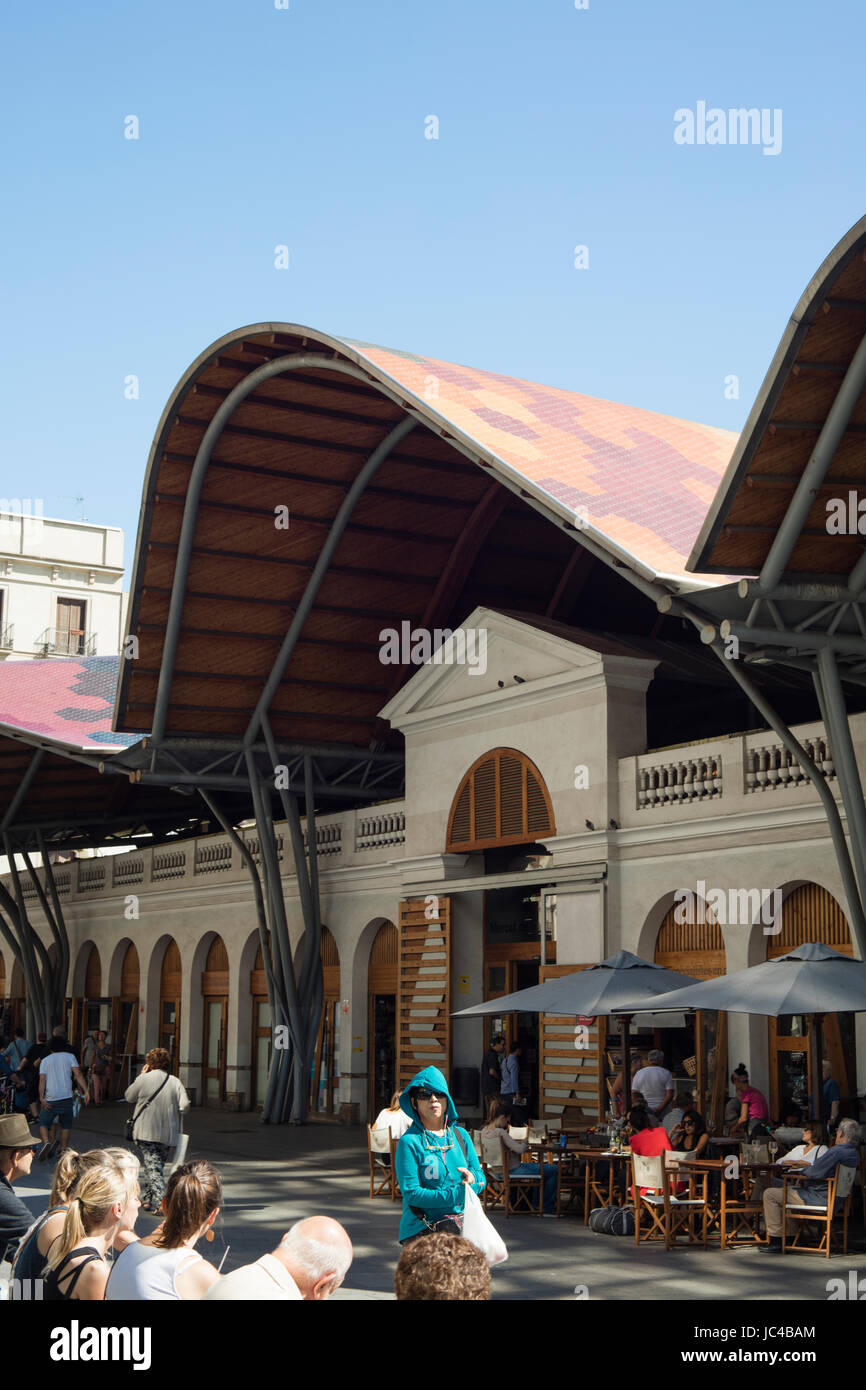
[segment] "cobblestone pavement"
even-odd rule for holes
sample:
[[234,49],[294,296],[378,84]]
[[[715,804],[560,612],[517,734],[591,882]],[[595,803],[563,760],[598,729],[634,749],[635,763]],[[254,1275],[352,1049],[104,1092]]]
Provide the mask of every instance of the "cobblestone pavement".
[[[231,1114],[197,1109],[189,1113],[190,1157],[207,1156],[221,1171],[226,1199],[214,1243],[200,1251],[218,1264],[228,1247],[224,1270],[235,1268],[273,1247],[293,1220],[321,1211],[345,1224],[354,1242],[355,1258],[340,1299],[393,1299],[393,1273],[400,1252],[396,1243],[400,1208],[383,1196],[370,1201],[364,1131],[315,1120],[302,1127],[262,1126],[253,1114]],[[827,1259],[815,1256],[770,1257],[748,1249],[723,1253],[716,1249],[678,1249],[670,1252],[590,1233],[580,1217],[557,1220],[492,1216],[509,1247],[509,1261],[492,1273],[495,1300],[575,1300],[577,1286],[584,1286],[590,1299],[714,1300],[827,1300],[827,1281],[853,1270],[866,1277],[866,1247],[858,1191],[854,1199],[855,1218],[849,1234],[849,1255]],[[79,1149],[121,1142],[127,1105],[85,1111],[72,1140]],[[47,1194],[52,1166],[34,1163],[29,1181],[16,1183],[16,1190],[37,1213]],[[151,1229],[155,1219],[141,1214],[138,1230]]]

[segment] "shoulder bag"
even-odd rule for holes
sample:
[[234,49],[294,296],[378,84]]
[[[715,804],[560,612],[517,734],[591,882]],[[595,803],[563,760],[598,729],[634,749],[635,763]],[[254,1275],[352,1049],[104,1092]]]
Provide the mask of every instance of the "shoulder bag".
[[125,1136],[129,1141],[133,1141],[134,1137],[134,1127],[137,1121],[148,1105],[152,1103],[170,1079],[170,1074],[167,1074],[164,1078],[163,1082],[157,1087],[152,1096],[148,1098],[136,1113],[131,1117],[127,1117],[125,1124]]

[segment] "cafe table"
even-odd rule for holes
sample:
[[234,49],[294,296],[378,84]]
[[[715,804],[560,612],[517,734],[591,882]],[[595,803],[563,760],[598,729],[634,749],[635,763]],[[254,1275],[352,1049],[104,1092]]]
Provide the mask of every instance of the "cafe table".
[[668,1165],[677,1170],[680,1180],[689,1177],[689,1193],[693,1191],[693,1179],[703,1173],[719,1177],[717,1191],[710,1190],[707,1200],[707,1237],[718,1236],[722,1250],[765,1243],[765,1238],[759,1235],[758,1225],[763,1209],[762,1202],[753,1197],[754,1183],[759,1178],[777,1176],[783,1171],[781,1165],[765,1162],[740,1161],[735,1154],[720,1158],[681,1159]]

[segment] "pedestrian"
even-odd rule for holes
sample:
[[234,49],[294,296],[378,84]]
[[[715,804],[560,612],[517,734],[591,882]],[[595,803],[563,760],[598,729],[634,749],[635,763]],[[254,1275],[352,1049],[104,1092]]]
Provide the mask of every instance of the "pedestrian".
[[133,1139],[141,1154],[142,1170],[140,1181],[142,1208],[145,1212],[159,1212],[166,1191],[164,1167],[171,1152],[178,1143],[181,1130],[180,1114],[190,1108],[189,1096],[178,1078],[171,1074],[171,1057],[164,1048],[154,1048],[147,1052],[141,1075],[125,1090],[125,1099],[134,1105]]
[[658,1049],[653,1049],[648,1054],[646,1066],[639,1069],[632,1079],[632,1090],[640,1092],[643,1096],[648,1110],[657,1118],[661,1119],[671,1102],[674,1092],[673,1074],[664,1066],[664,1053]]
[[395,1272],[395,1292],[398,1301],[489,1301],[491,1296],[491,1277],[484,1255],[469,1241],[460,1236],[436,1234],[427,1234],[404,1247]]
[[521,1050],[519,1043],[515,1042],[510,1044],[507,1055],[503,1057],[501,1080],[501,1098],[508,1106],[513,1106],[520,1089],[519,1082],[519,1065]]
[[104,1103],[110,1072],[110,1051],[107,1045],[107,1033],[102,1030],[96,1030],[93,1039],[94,1045],[92,1050],[88,1076],[92,1090],[93,1102],[97,1107],[101,1107]]
[[73,1077],[81,1089],[85,1105],[89,1102],[89,1088],[75,1055],[68,1050],[64,1039],[56,1031],[46,1057],[39,1063],[39,1094],[41,1107],[38,1122],[43,1144],[39,1157],[42,1162],[55,1151],[57,1146],[56,1140],[49,1145],[49,1128],[56,1123],[61,1127],[60,1146],[61,1152],[66,1149],[73,1124]]
[[491,1100],[499,1098],[501,1091],[501,1079],[502,1057],[505,1050],[506,1041],[504,1035],[496,1033],[491,1040],[490,1048],[485,1053],[481,1067],[481,1086],[482,1108],[483,1114],[487,1118]]
[[822,1116],[829,1129],[834,1130],[838,1122],[841,1097],[839,1083],[832,1077],[832,1066],[829,1060],[824,1059],[822,1063],[822,1075],[823,1079],[822,1096],[823,1101]]
[[0,1262],[12,1256],[32,1222],[31,1212],[14,1192],[13,1185],[16,1179],[29,1173],[32,1165],[34,1150],[40,1143],[30,1130],[25,1116],[18,1114],[0,1116]]
[[396,1174],[403,1201],[399,1240],[401,1245],[433,1229],[459,1235],[462,1225],[466,1186],[472,1186],[477,1195],[484,1189],[485,1181],[474,1146],[466,1132],[457,1126],[457,1111],[444,1078],[437,1068],[430,1066],[419,1071],[402,1093],[400,1106],[413,1123],[396,1146]]
[[23,1079],[25,1088],[24,1097],[26,1105],[29,1109],[32,1121],[37,1121],[40,1108],[38,1088],[39,1084],[39,1063],[48,1053],[48,1045],[46,1033],[39,1033],[35,1044],[30,1047],[16,1072]]
[[23,1029],[18,1027],[13,1030],[12,1040],[3,1049],[1,1054],[13,1071],[18,1071],[24,1059],[32,1044],[26,1037]]
[[326,1216],[315,1216],[295,1223],[283,1237],[278,1247],[253,1263],[239,1267],[213,1283],[204,1296],[205,1301],[319,1301],[330,1297],[342,1283],[351,1264],[353,1255],[351,1240],[341,1224]]
[[205,1159],[199,1159],[178,1167],[169,1179],[163,1204],[164,1220],[151,1234],[128,1245],[114,1262],[105,1292],[106,1301],[199,1300],[219,1277],[218,1270],[193,1249],[199,1239],[213,1240],[213,1226],[223,1199],[219,1174]]
[[44,1301],[102,1301],[105,1295],[109,1271],[106,1255],[119,1231],[134,1224],[139,1204],[135,1178],[129,1169],[124,1170],[110,1157],[86,1170],[78,1182],[74,1197],[69,1203],[60,1237],[53,1245],[47,1259],[43,1295]]

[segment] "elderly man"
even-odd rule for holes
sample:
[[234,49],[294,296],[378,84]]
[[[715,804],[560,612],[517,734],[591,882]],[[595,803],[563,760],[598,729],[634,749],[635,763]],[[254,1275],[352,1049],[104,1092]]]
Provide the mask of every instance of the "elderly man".
[[639,1092],[644,1098],[649,1112],[660,1119],[671,1101],[674,1093],[673,1075],[664,1065],[664,1052],[654,1049],[648,1053],[647,1065],[636,1073],[632,1081],[632,1090]]
[[32,1223],[33,1217],[30,1211],[14,1193],[12,1185],[16,1179],[29,1173],[32,1164],[34,1149],[41,1141],[30,1131],[25,1117],[20,1114],[0,1115],[0,1261],[11,1259],[21,1238]]
[[[859,1144],[861,1136],[860,1126],[854,1120],[846,1119],[839,1124],[835,1145],[808,1167],[799,1170],[799,1176],[810,1180],[801,1185],[788,1187],[787,1197],[790,1204],[811,1205],[826,1208],[828,1193],[827,1179],[840,1167],[859,1168]],[[770,1188],[763,1193],[763,1207],[769,1244],[758,1248],[765,1253],[781,1253],[783,1189]]]
[[321,1215],[302,1220],[291,1227],[275,1250],[251,1264],[239,1267],[211,1285],[204,1298],[208,1300],[239,1301],[317,1301],[327,1299],[341,1284],[352,1262],[353,1252],[351,1241],[345,1229],[335,1220]]

